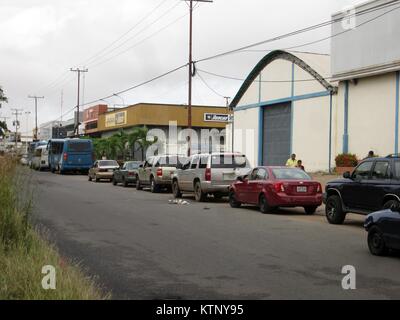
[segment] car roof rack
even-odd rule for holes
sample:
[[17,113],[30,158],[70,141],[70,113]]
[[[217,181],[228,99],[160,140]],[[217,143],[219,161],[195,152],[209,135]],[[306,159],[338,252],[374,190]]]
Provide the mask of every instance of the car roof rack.
[[387,158],[400,158],[400,154],[391,154],[386,157]]

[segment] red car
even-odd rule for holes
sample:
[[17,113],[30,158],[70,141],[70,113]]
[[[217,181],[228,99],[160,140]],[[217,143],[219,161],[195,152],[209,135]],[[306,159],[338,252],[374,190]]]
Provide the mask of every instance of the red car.
[[231,185],[229,198],[231,207],[238,208],[243,204],[259,205],[261,213],[268,213],[279,207],[304,207],[306,213],[312,215],[322,203],[322,188],[321,184],[315,181],[306,173],[302,170],[296,168],[280,167],[259,167],[254,169],[250,175],[239,178],[236,182]]

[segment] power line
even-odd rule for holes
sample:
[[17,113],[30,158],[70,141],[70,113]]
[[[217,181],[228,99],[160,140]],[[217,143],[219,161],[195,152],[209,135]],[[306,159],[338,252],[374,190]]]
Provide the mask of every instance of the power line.
[[[157,11],[167,0],[162,0],[158,5],[151,10],[148,14],[132,27],[118,38],[98,52],[86,60],[85,65],[89,61],[96,57],[118,42],[131,32],[136,28],[144,21]],[[58,86],[66,80],[69,76],[69,72],[66,71],[61,75],[49,84],[40,88],[43,89],[54,86],[56,85]],[[79,64],[77,65],[81,65],[83,64]],[[57,85],[57,83],[61,83],[59,84]],[[44,90],[39,90],[42,91]]]
[[221,94],[211,87],[204,79],[201,75],[202,74],[198,73],[196,74],[207,88],[211,91],[218,96],[226,99],[227,98],[226,96]]
[[77,97],[77,116],[75,122],[75,126],[74,130],[75,132],[75,136],[78,137],[79,135],[79,122],[80,117],[79,113],[80,105],[80,81],[81,73],[87,73],[88,71],[88,69],[83,69],[77,68],[75,69],[71,68],[70,71],[73,72],[77,72],[78,78]]
[[[317,81],[317,79],[299,79],[297,80],[255,80],[255,82],[268,83],[282,83],[301,82],[306,82]],[[209,74],[210,75],[221,78],[238,81],[245,81],[246,79],[235,77],[223,75],[215,73],[201,69],[197,68],[196,70],[201,73]],[[323,79],[328,80],[332,79],[332,77],[323,77]]]
[[110,48],[115,44],[117,43],[127,35],[137,28],[138,26],[157,11],[162,5],[168,1],[169,0],[163,0],[157,4],[150,12],[137,22],[137,23],[115,40],[98,52],[85,61],[83,64],[87,64],[91,63],[91,61],[99,55],[106,51]]
[[[174,9],[181,3],[179,1],[176,3],[160,16],[155,20],[148,25],[147,25],[131,37],[127,39],[115,47],[102,54],[98,57],[89,63],[89,65],[95,63],[97,59],[98,60],[104,57],[122,47],[127,43],[134,39],[135,39],[141,34],[159,21]],[[118,56],[119,54],[115,55]]]
[[[300,34],[318,29],[327,26],[331,25],[337,22],[342,21],[343,18],[332,19],[315,25],[300,29],[281,35],[265,40],[235,49],[204,58],[200,59],[194,62],[202,62],[218,58],[235,53],[258,46],[264,44],[274,42],[280,40]],[[380,4],[375,6],[355,13],[350,15],[347,15],[346,18],[354,17],[363,15],[380,10],[390,7],[397,4],[400,0],[394,0],[384,4]]]

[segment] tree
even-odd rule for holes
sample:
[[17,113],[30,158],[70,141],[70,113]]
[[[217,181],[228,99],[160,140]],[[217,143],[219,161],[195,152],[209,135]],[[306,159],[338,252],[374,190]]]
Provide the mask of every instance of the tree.
[[122,156],[122,160],[126,161],[126,147],[128,143],[128,135],[122,130],[119,131],[119,132],[113,135],[110,139],[111,144],[113,144],[117,152],[117,156],[121,155]]
[[0,121],[0,137],[4,137],[6,133],[8,130],[7,125],[5,121]]
[[4,92],[1,86],[0,89],[0,105],[1,107],[1,102],[8,102],[8,100],[6,96],[5,97]]
[[[136,151],[141,150],[141,159],[144,160],[145,156],[144,154],[148,147],[149,147],[154,144],[158,141],[157,137],[152,141],[148,141],[147,138],[149,130],[146,126],[142,127],[136,127],[128,137],[128,142],[129,146],[133,153]],[[138,149],[135,149],[136,145],[138,145]]]

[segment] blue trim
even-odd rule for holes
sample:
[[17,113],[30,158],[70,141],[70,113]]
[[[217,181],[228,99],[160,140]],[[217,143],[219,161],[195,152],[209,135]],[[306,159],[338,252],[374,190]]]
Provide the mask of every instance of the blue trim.
[[330,99],[330,103],[329,122],[329,173],[332,173],[332,125],[333,107],[333,96],[331,92]]
[[399,115],[400,109],[399,111],[400,105],[399,106],[400,98],[400,71],[397,71],[396,74],[396,107],[395,126],[395,154],[398,154],[399,152]]
[[295,101],[305,100],[315,98],[329,96],[331,92],[327,91],[324,91],[315,93],[296,96],[285,98],[256,103],[254,104],[246,105],[238,107],[235,108],[235,111],[247,110],[250,109],[277,104],[290,102]]
[[[263,161],[263,154],[264,134],[263,136],[264,128],[264,118],[263,120],[264,115],[263,108],[260,104],[259,109],[259,134],[258,153],[258,165],[261,166]],[[262,90],[262,75],[260,71],[259,80],[259,103],[261,103],[262,98],[261,94]]]
[[345,153],[345,154],[349,152],[349,141],[348,126],[349,106],[349,81],[345,81],[345,86],[344,105],[344,125],[343,144],[343,153]]

